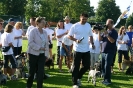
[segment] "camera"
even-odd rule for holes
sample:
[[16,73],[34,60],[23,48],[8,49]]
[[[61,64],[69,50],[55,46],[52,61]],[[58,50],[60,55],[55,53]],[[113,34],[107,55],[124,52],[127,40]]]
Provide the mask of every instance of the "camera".
[[103,30],[107,30],[108,28],[108,26],[104,24],[92,22],[90,22],[90,25],[93,26],[94,31],[95,30],[99,30],[99,31]]

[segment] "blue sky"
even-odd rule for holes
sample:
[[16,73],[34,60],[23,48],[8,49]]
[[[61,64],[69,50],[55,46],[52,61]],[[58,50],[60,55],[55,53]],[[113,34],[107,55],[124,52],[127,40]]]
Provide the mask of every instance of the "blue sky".
[[[133,13],[133,0],[120,0],[116,0],[116,5],[119,6],[120,9],[123,13],[124,9],[125,11],[126,9],[129,5],[131,3],[131,6],[129,14]],[[101,0],[90,0],[91,6],[94,6],[96,9],[98,6],[98,2]],[[130,2],[132,1],[132,3]]]

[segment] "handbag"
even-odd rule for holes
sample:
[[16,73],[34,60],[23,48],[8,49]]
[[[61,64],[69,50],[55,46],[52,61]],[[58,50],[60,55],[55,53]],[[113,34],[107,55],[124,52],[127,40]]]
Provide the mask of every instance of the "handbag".
[[11,46],[2,46],[2,52],[6,52],[9,51],[10,47]]

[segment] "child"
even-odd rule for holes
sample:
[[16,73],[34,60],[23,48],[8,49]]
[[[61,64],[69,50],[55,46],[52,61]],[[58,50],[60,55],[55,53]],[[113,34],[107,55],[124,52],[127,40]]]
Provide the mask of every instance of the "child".
[[101,45],[99,40],[98,39],[98,30],[93,28],[93,40],[95,47],[93,50],[91,43],[90,45],[89,48],[90,46],[90,51],[91,61],[90,59],[91,63],[91,68],[95,68],[94,67],[95,62],[99,60],[99,57],[101,49]]
[[60,55],[59,68],[60,70],[58,71],[62,72],[62,64],[63,56],[66,55],[67,59],[67,64],[70,71],[70,61],[72,50],[73,41],[68,38],[66,34],[63,38],[61,47],[60,48]]

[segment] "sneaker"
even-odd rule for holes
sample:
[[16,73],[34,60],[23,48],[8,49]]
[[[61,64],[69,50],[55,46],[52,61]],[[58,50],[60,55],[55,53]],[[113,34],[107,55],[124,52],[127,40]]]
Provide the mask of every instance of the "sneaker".
[[73,88],[80,88],[76,85],[73,85]]
[[81,86],[81,79],[78,79],[77,82],[78,86]]
[[110,85],[111,83],[106,80],[102,82],[102,83],[106,85]]
[[12,75],[10,80],[17,80],[16,75]]

